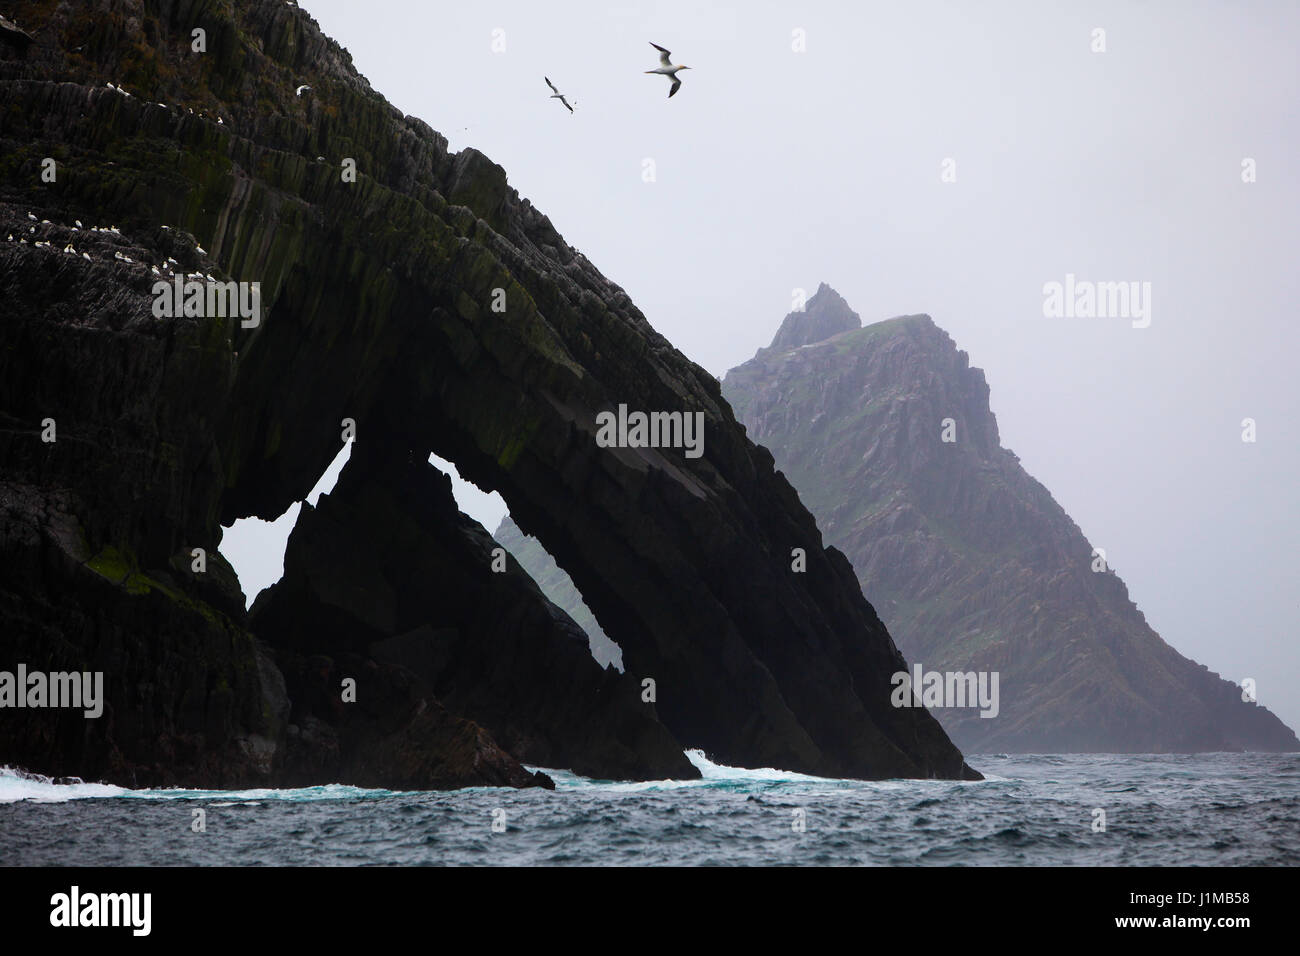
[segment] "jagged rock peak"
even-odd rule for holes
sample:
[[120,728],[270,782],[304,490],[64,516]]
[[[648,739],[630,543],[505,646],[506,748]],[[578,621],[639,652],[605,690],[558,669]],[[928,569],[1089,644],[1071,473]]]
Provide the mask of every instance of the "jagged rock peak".
[[860,317],[836,291],[823,282],[813,296],[808,299],[803,310],[788,313],[769,348],[783,351],[822,341],[840,333],[860,328],[862,324]]
[[860,583],[908,661],[938,672],[998,674],[1003,694],[997,719],[985,719],[976,708],[937,708],[936,715],[959,746],[976,753],[1155,753],[1221,751],[1293,752],[1300,746],[1294,733],[1267,709],[1243,699],[1239,687],[1179,653],[1153,630],[1115,572],[1096,573],[1092,545],[1072,518],[1000,441],[985,375],[930,316],[916,314],[874,322],[821,345],[763,355],[727,373],[723,393],[754,441],[766,447],[817,518],[827,543],[850,559]]

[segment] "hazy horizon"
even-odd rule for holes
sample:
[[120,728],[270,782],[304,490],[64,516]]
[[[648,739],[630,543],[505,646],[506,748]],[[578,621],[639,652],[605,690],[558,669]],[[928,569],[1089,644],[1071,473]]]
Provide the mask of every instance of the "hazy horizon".
[[[1254,677],[1260,703],[1300,728],[1294,541],[1300,534],[1294,479],[1300,467],[1300,396],[1288,367],[1300,338],[1289,310],[1300,296],[1293,211],[1300,207],[1300,185],[1286,171],[1297,149],[1300,93],[1292,49],[1300,8],[1286,4],[1092,3],[1064,10],[1024,2],[869,6],[769,2],[742,5],[489,3],[450,9],[376,0],[361,17],[343,0],[303,0],[301,5],[346,49],[378,92],[448,137],[453,150],[473,145],[504,167],[516,187],[685,354],[720,375],[769,343],[798,290],[831,284],[867,324],[904,314],[928,313],[987,374],[1002,440],[1106,555],[1156,632],[1179,651],[1235,682]],[[1044,285],[1070,276],[1089,281],[1150,283],[1150,320],[1045,317]],[[276,524],[242,522],[223,546],[250,594],[276,579],[291,518]],[[460,506],[494,531],[504,506],[456,482]],[[692,67],[670,101],[650,40]],[[543,74],[577,103],[573,115],[549,97]],[[1257,441],[1242,442],[1242,419],[1256,420]],[[1256,182],[1243,182],[1245,159],[1253,160]],[[1098,27],[1105,30],[1105,52],[1093,52]]]

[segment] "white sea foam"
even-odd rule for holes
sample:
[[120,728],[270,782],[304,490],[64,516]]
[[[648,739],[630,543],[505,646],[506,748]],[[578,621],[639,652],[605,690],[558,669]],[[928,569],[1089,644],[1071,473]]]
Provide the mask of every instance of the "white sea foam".
[[122,796],[129,792],[122,788],[104,784],[77,782],[55,783],[52,778],[1,767],[0,772],[0,804],[27,800],[35,802],[62,802],[78,799]]
[[[592,790],[616,793],[656,792],[695,788],[749,792],[788,788],[806,793],[851,790],[889,791],[958,785],[963,782],[907,780],[868,781],[827,778],[772,768],[741,768],[715,763],[699,749],[685,751],[686,758],[700,771],[700,779],[671,779],[629,782],[592,780],[563,769],[528,767],[552,776],[558,791]],[[79,799],[108,798],[167,800],[223,801],[219,806],[256,805],[260,802],[294,802],[373,799],[398,795],[399,791],[363,788],[338,784],[293,789],[203,790],[174,788],[164,789],[131,789],[105,784],[80,782],[54,782],[52,778],[0,767],[0,804],[18,802],[56,803]],[[1007,779],[986,773],[989,781],[1001,781]],[[490,791],[499,788],[481,787],[463,791]]]
[[743,792],[758,791],[789,786],[806,791],[855,789],[888,790],[912,788],[923,781],[888,780],[884,781],[868,781],[828,778],[773,768],[740,768],[717,763],[709,759],[701,749],[685,750],[686,757],[701,773],[700,779],[627,782],[599,781],[581,777],[568,771],[546,768],[528,768],[542,770],[554,779],[558,790],[597,789],[618,792],[662,791],[689,788],[725,789]]
[[81,782],[76,778],[67,778],[76,782],[55,782],[52,778],[0,766],[0,804],[21,801],[53,803],[92,798],[118,798],[164,800],[206,800],[219,799],[235,803],[254,804],[260,801],[306,801],[360,799],[391,796],[393,791],[368,789],[337,784],[295,789],[254,789],[238,791],[178,789],[129,789],[107,784]]

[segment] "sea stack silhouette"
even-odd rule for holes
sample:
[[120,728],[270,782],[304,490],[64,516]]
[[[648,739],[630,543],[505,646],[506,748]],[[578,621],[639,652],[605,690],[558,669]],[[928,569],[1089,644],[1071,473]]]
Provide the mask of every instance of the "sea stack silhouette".
[[[593,774],[627,778],[660,773],[670,750],[699,747],[720,763],[852,778],[978,778],[930,713],[890,706],[890,675],[906,665],[840,551],[825,546],[818,526],[766,451],[747,438],[711,374],[689,360],[477,150],[449,151],[446,138],[384,100],[303,9],[275,0],[225,5],[143,4],[128,43],[113,5],[26,3],[31,43],[0,47],[0,236],[22,233],[51,246],[0,241],[0,410],[7,424],[0,432],[0,622],[7,635],[0,662],[53,671],[104,671],[105,716],[92,722],[52,708],[6,715],[0,764],[137,786],[239,787],[338,782],[397,788],[548,784],[520,763],[534,752],[572,753]],[[495,549],[451,507],[427,461],[433,452],[505,499],[515,520],[559,558],[624,654],[625,677],[566,652],[582,641],[527,582],[497,579]],[[276,518],[305,497],[349,438],[357,461],[320,508],[302,508],[282,584],[249,615],[236,576],[220,554],[222,527],[244,517]],[[258,322],[217,315],[154,316],[151,267],[170,262],[205,281],[260,284]],[[597,415],[620,407],[702,416],[708,441],[699,459],[670,448],[601,448],[595,439]],[[509,593],[514,613],[474,614],[466,599]],[[514,654],[526,625],[555,655]],[[77,220],[120,229],[76,232],[78,256],[63,255]],[[69,156],[54,183],[40,176],[49,156]],[[411,578],[396,556],[424,567],[452,569]],[[191,34],[204,28],[209,52],[191,55]],[[629,734],[598,739],[611,715]],[[526,699],[509,691],[526,680],[541,683]],[[316,157],[349,157],[356,175]],[[130,97],[104,87],[105,76],[129,85]],[[328,540],[324,554],[298,544]]]

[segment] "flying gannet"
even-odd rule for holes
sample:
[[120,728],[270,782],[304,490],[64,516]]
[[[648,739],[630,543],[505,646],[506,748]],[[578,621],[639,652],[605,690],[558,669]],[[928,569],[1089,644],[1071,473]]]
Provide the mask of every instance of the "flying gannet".
[[684,65],[673,65],[670,60],[671,54],[667,49],[651,42],[651,46],[660,51],[660,62],[661,66],[657,69],[646,71],[644,73],[663,75],[671,79],[672,83],[668,96],[671,98],[679,89],[681,81],[677,74],[680,70],[691,69]]
[[559,99],[562,104],[572,113],[574,112],[574,108],[568,102],[564,95],[560,93],[553,83],[547,77],[543,77],[547,84],[552,89],[553,95],[549,98],[554,98]]

